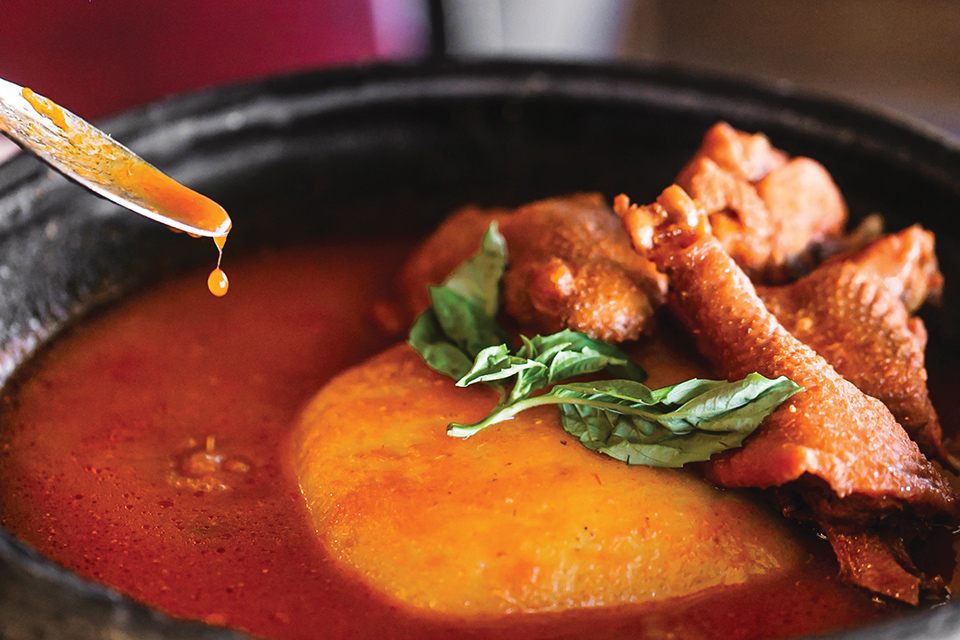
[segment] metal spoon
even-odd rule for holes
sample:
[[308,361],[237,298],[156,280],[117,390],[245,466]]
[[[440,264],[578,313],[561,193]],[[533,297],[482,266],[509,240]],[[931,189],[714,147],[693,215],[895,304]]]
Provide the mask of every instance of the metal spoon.
[[216,237],[226,236],[231,226],[230,218],[222,207],[211,200],[181,185],[87,122],[46,98],[13,83],[0,79],[0,130],[24,149],[34,154],[64,175],[90,190],[130,210],[173,227],[196,235]]

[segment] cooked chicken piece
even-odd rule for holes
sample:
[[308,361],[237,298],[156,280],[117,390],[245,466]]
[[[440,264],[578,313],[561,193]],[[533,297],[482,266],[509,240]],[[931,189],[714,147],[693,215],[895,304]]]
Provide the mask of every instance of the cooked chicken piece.
[[703,206],[708,215],[714,234],[734,260],[752,276],[771,281],[781,281],[807,267],[811,251],[819,244],[840,234],[847,219],[846,205],[838,189],[823,166],[807,157],[789,159],[785,153],[773,148],[763,134],[748,135],[721,121],[710,129],[694,157],[677,177],[676,182]]
[[512,213],[496,210],[486,211],[471,207],[456,212],[418,248],[404,269],[403,284],[412,311],[417,314],[428,306],[427,285],[440,282],[460,263],[476,251],[483,233],[491,220],[496,220],[507,242],[508,266],[503,283],[503,301],[506,312],[524,326],[545,333],[570,328],[604,340],[618,342],[637,338],[651,322],[654,312],[665,300],[665,279],[653,265],[635,252],[617,217],[598,194],[582,194],[564,198],[549,199],[523,206]]
[[865,393],[883,401],[897,421],[919,445],[922,452],[956,472],[957,460],[943,447],[940,423],[928,394],[925,364],[926,331],[921,319],[910,315],[900,296],[904,296],[915,305],[920,304],[931,289],[938,290],[941,280],[933,251],[932,235],[917,227],[886,237],[849,258],[831,260],[793,284],[781,287],[758,287],[757,291],[767,308],[787,331],[817,352],[839,373]]
[[934,249],[934,235],[917,224],[898,233],[887,235],[851,254],[837,257],[859,265],[861,271],[870,271],[883,279],[884,286],[894,295],[901,299],[910,313],[914,312],[929,298],[937,301],[942,293],[943,282]]
[[787,164],[789,158],[786,153],[773,147],[764,134],[749,134],[735,129],[725,122],[718,122],[705,133],[702,142],[694,158],[701,157],[709,158],[726,172],[743,178],[751,183],[756,182],[772,171]]
[[[918,572],[907,551],[902,537],[895,535],[886,535],[860,530],[849,532],[826,523],[823,527],[826,536],[838,558],[842,579],[859,585],[873,592],[887,595],[898,594],[898,598],[906,602],[918,603],[921,584],[912,577]],[[931,587],[940,588],[931,581]]]
[[[755,371],[769,377],[788,376],[804,388],[773,413],[741,448],[721,453],[702,466],[708,478],[727,487],[779,487],[781,491],[798,495],[810,516],[827,530],[843,532],[843,544],[834,539],[843,575],[856,584],[908,602],[917,602],[920,580],[910,563],[900,562],[897,549],[880,543],[885,533],[900,522],[919,523],[917,517],[956,522],[959,504],[953,491],[880,401],[866,395],[835,371],[823,358],[788,332],[766,308],[749,279],[711,233],[705,212],[676,184],[663,192],[655,205],[632,208],[624,195],[614,203],[638,249],[668,274],[674,307],[695,338],[701,351],[725,377],[738,378]],[[888,559],[882,563],[856,563],[847,543],[856,544],[859,537],[871,557]]]

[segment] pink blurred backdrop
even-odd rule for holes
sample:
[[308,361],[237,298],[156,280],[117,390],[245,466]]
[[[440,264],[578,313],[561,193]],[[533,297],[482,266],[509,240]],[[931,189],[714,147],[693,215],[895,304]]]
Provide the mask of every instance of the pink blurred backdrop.
[[423,36],[416,23],[419,0],[163,0],[2,0],[0,26],[0,77],[36,90],[84,117],[95,118],[177,92],[281,72],[416,54],[423,47]]

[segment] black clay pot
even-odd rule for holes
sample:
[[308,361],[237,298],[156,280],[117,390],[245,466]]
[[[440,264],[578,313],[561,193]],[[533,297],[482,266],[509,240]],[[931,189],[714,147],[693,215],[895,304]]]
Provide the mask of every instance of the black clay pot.
[[[828,168],[847,197],[853,218],[880,211],[893,229],[917,220],[937,232],[939,253],[948,284],[944,307],[925,316],[931,334],[930,363],[955,363],[960,352],[960,252],[960,145],[927,131],[849,106],[771,89],[688,75],[674,70],[508,63],[438,64],[364,68],[306,74],[207,92],[151,106],[102,123],[105,129],[164,170],[221,202],[233,214],[232,254],[247,246],[316,237],[425,230],[462,202],[514,205],[540,197],[583,190],[630,194],[637,201],[651,201],[678,171],[708,126],[721,118],[748,131],[763,131],[788,152],[815,157]],[[208,243],[187,242],[159,226],[87,194],[27,156],[0,165],[0,378],[5,382],[30,353],[83,313],[153,279],[212,255]],[[238,634],[172,619],[63,570],[0,529],[0,638],[230,638]],[[951,603],[870,628],[838,635],[838,639],[945,639],[960,636],[960,603]]]

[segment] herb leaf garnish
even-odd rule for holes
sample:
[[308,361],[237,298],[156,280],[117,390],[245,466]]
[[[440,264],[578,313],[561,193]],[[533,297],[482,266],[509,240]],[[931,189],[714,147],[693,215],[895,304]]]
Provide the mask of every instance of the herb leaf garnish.
[[740,446],[768,415],[802,387],[783,376],[771,380],[757,373],[752,373],[737,382],[694,379],[653,391],[640,384],[619,380],[582,384],[557,385],[549,393],[536,398],[555,395],[564,402],[559,405],[563,428],[587,447],[631,464],[665,467],[678,467],[688,462],[707,460],[714,453]]
[[[499,391],[500,401],[487,417],[472,425],[450,423],[447,434],[465,439],[524,410],[543,405],[558,405],[564,429],[588,448],[632,464],[677,468],[688,462],[707,460],[712,454],[738,446],[784,401],[802,388],[784,376],[771,380],[755,372],[736,382],[695,379],[652,391],[642,383],[647,373],[618,347],[571,330],[530,338],[521,335],[522,345],[516,350],[509,348],[506,332],[495,322],[499,304],[499,284],[506,266],[506,244],[493,222],[483,239],[481,251],[455,270],[442,286],[430,286],[431,307],[417,318],[410,332],[409,342],[432,368],[457,380],[458,387],[483,384]],[[567,382],[603,370],[621,378],[594,382]]]
[[499,304],[499,287],[506,263],[506,242],[493,222],[484,236],[480,251],[453,271],[442,286],[429,286],[430,308],[418,316],[410,330],[408,342],[424,359],[428,366],[457,380],[471,369],[475,358],[487,347],[506,343],[509,337],[496,321]]

